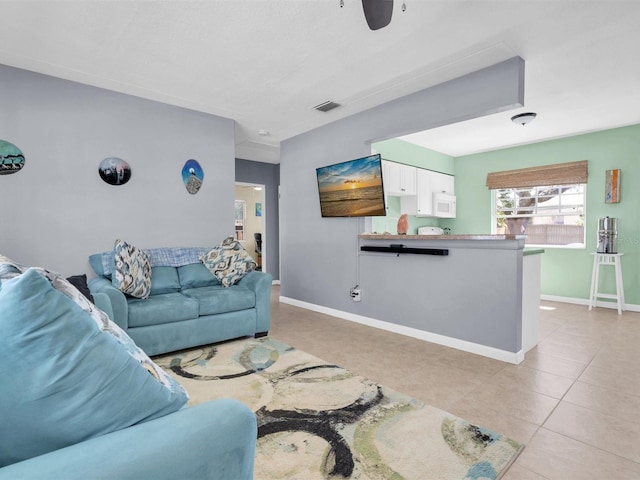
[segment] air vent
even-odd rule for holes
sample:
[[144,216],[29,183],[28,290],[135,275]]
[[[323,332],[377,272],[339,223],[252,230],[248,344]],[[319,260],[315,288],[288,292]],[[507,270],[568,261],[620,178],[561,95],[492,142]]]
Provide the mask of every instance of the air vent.
[[313,107],[312,108],[318,111],[325,112],[327,112],[336,108],[340,107],[341,105],[333,101],[328,100]]

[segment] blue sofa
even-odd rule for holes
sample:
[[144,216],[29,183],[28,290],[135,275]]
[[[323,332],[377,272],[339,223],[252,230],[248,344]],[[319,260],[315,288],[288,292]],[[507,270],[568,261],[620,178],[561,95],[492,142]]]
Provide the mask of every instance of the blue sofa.
[[198,253],[207,249],[191,249],[190,255],[180,257],[177,252],[184,253],[184,249],[165,248],[148,250],[154,259],[151,271],[151,295],[145,299],[128,297],[112,285],[112,259],[107,252],[90,255],[89,262],[98,277],[88,280],[91,293],[104,293],[109,297],[112,309],[111,319],[119,326],[150,356],[246,336],[266,336],[270,327],[270,300],[272,276],[260,271],[251,271],[233,286],[225,287],[198,259]]
[[154,420],[136,425],[29,459],[0,468],[0,480],[139,480],[143,479],[166,480],[186,479],[211,480],[252,480],[257,431],[256,418],[249,408],[236,400],[222,399],[187,408]]
[[247,406],[233,399],[222,399],[187,408],[188,394],[175,380],[159,367],[107,317],[113,313],[108,295],[97,292],[93,297],[95,305],[60,275],[39,267],[24,267],[0,255],[0,350],[5,355],[0,365],[0,480],[36,479],[41,480],[132,479],[229,479],[248,480],[252,478],[257,434],[257,422],[254,414]]

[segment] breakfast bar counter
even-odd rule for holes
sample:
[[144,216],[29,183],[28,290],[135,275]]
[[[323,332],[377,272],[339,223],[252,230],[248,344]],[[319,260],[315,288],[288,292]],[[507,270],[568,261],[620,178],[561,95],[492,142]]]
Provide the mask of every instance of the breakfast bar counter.
[[383,324],[397,327],[396,331],[441,344],[516,364],[522,362],[525,353],[538,343],[541,250],[524,250],[526,235],[465,234],[461,235],[402,235],[365,233],[358,235],[358,259],[359,285],[363,298],[361,305],[363,316],[381,320]]
[[459,234],[437,235],[402,235],[386,233],[380,234],[364,233],[359,235],[359,238],[363,239],[380,240],[484,240],[510,240],[525,239],[526,235],[498,234]]

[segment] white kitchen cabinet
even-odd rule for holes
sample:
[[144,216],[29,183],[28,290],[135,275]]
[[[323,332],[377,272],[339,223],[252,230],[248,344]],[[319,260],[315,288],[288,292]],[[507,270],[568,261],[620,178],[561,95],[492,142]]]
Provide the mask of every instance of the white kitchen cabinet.
[[454,188],[454,176],[441,173],[437,172],[430,172],[431,174],[430,183],[431,181],[431,189],[432,193],[445,193],[451,195],[455,195]]
[[[414,215],[425,217],[437,217],[444,216],[448,217],[455,216],[456,213],[444,215],[435,211],[434,206],[434,193],[445,193],[449,195],[454,195],[454,176],[423,169],[418,169],[417,173],[416,184],[415,211]],[[411,208],[411,202],[406,203],[407,208]]]
[[432,179],[434,172],[427,170],[421,169],[417,172],[416,185],[416,215],[421,216],[427,216],[432,215],[433,211]]
[[384,189],[386,195],[399,196],[416,195],[416,174],[417,168],[412,166],[385,160],[382,160]]

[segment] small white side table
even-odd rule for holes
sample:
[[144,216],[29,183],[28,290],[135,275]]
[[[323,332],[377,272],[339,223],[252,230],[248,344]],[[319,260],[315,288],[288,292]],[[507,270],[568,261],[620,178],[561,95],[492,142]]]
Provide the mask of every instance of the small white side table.
[[[619,316],[626,308],[620,258],[624,253],[592,253],[594,257],[591,286],[589,305],[589,311],[596,305],[598,298],[615,299],[617,303],[617,308]],[[616,290],[616,294],[606,294],[598,292],[599,284],[599,270],[601,265],[607,265],[614,266],[615,272]]]

